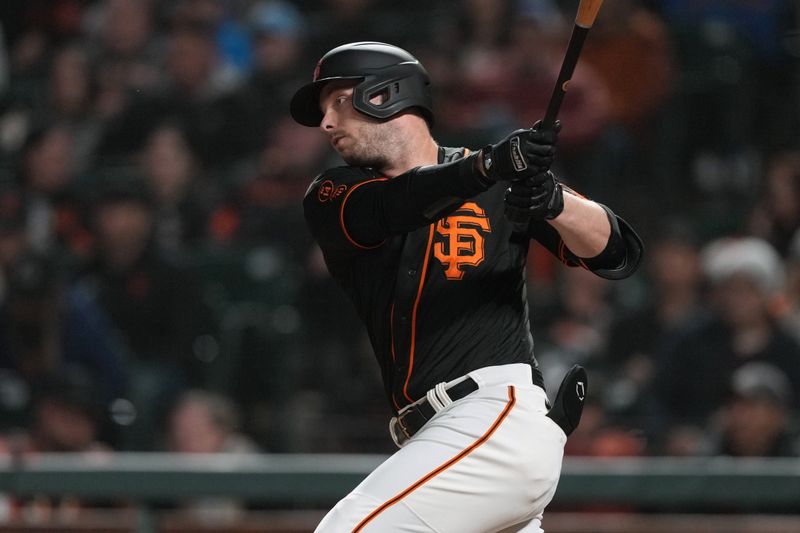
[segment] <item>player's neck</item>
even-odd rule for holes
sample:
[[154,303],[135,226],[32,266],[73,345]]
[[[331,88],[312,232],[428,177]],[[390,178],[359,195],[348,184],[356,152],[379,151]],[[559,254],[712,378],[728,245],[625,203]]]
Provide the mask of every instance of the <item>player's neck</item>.
[[439,148],[426,126],[406,128],[403,133],[404,141],[401,145],[401,149],[397,152],[385,168],[380,169],[385,176],[394,177],[417,167],[438,164]]
[[395,162],[383,170],[383,174],[388,177],[394,177],[417,167],[433,165],[438,164],[438,146],[432,138],[429,143],[422,145],[415,149],[410,150]]

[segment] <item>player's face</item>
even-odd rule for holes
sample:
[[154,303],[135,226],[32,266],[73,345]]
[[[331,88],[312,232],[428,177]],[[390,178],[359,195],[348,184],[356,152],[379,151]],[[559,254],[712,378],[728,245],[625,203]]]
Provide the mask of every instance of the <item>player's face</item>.
[[355,166],[367,166],[381,169],[390,163],[392,151],[399,141],[398,131],[391,121],[380,121],[359,112],[352,105],[353,83],[333,82],[325,86],[320,96],[320,108],[324,116],[319,128],[329,136],[331,144],[347,164]]

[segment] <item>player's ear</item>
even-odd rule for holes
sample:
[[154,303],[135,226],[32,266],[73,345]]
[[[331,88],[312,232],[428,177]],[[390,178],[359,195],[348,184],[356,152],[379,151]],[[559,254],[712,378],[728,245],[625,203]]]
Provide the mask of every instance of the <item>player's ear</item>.
[[369,102],[374,105],[379,106],[383,105],[387,101],[389,97],[389,92],[388,88],[383,88],[383,89],[371,94],[369,97]]

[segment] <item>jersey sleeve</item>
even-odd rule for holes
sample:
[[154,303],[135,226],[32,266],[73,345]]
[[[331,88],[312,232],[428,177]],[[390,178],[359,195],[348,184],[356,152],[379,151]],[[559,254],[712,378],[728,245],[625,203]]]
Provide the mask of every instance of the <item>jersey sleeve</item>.
[[641,261],[643,253],[643,246],[642,241],[630,225],[604,205],[598,204],[605,210],[611,227],[611,231],[607,245],[601,253],[592,258],[582,258],[573,253],[566,245],[556,229],[544,221],[532,222],[529,229],[529,236],[538,241],[564,264],[571,267],[583,267],[601,277],[612,280],[626,279],[636,271]]
[[308,190],[304,203],[305,216],[317,241],[324,250],[368,250],[380,247],[388,237],[409,232],[432,223],[456,209],[467,199],[487,190],[491,184],[478,174],[471,156],[455,158],[445,163],[415,168],[389,179],[368,168],[344,167],[328,170],[317,178]]
[[379,247],[383,242],[363,242],[355,239],[346,223],[345,216],[345,207],[352,193],[363,186],[388,180],[369,169],[352,167],[337,167],[326,171],[315,178],[306,193],[303,204],[306,221],[314,238],[324,251],[336,251],[365,250]]

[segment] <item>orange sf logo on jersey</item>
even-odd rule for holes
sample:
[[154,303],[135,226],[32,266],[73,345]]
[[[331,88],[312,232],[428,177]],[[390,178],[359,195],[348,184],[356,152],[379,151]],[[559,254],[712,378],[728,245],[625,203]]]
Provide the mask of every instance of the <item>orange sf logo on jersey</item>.
[[468,266],[476,267],[484,261],[484,236],[482,232],[491,233],[490,223],[483,209],[473,202],[466,202],[455,213],[439,221],[436,226],[437,233],[445,239],[434,244],[434,255],[443,265],[447,279],[452,280],[461,280],[464,274],[463,267]]

